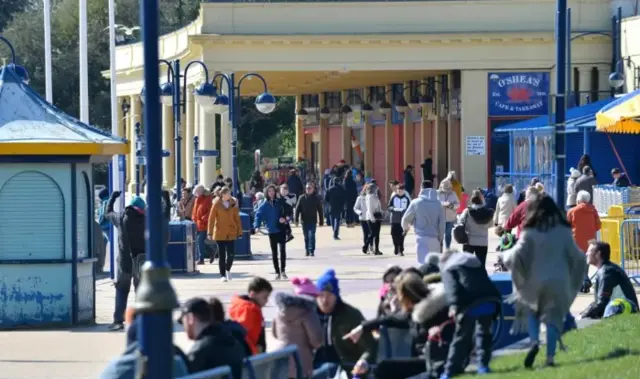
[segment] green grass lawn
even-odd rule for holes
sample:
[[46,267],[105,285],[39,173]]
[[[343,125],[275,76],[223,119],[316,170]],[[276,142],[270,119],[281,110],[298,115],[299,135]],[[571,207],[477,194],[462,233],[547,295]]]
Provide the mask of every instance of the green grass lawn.
[[546,347],[542,346],[536,359],[536,363],[533,370],[528,370],[523,368],[524,354],[517,354],[500,357],[496,357],[492,362],[491,366],[494,373],[485,378],[524,379],[556,378],[563,379],[640,379],[640,315],[615,316],[614,317],[587,328],[568,333],[563,337],[563,341],[567,347],[567,351],[558,351],[556,358],[556,368],[544,368]]

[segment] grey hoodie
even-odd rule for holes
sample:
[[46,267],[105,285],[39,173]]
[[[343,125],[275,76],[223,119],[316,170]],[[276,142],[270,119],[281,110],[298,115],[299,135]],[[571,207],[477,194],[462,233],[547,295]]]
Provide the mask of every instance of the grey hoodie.
[[438,198],[438,192],[434,189],[428,188],[422,190],[417,198],[412,200],[401,221],[402,227],[407,230],[410,225],[414,225],[415,234],[420,237],[436,238],[442,241],[445,231],[445,224],[446,222],[444,209],[441,204]]

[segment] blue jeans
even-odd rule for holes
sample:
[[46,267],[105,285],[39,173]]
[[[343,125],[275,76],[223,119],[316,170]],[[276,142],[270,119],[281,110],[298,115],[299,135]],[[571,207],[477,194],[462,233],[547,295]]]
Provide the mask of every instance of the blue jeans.
[[334,238],[338,238],[339,237],[339,233],[341,221],[341,218],[339,214],[337,215],[331,215],[330,218],[331,223],[333,230],[333,234]]
[[445,225],[445,248],[450,248],[452,241],[452,230],[454,226],[454,222],[446,222]]
[[[559,338],[558,331],[554,326],[550,325],[546,325],[546,341],[547,357],[554,357],[556,353],[556,349],[558,338]],[[539,342],[540,326],[540,321],[533,312],[529,312],[528,317],[528,333],[531,340],[535,343]]]
[[204,260],[205,252],[207,247],[205,243],[207,235],[207,231],[198,231],[197,234],[197,250],[196,261],[199,261]]
[[302,224],[303,236],[304,236],[305,250],[308,253],[312,253],[315,251],[316,243],[316,224]]

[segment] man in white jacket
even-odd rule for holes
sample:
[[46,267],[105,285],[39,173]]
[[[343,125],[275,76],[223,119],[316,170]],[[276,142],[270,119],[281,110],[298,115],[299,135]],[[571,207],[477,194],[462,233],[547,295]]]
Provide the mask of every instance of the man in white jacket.
[[429,180],[422,181],[422,189],[419,195],[416,199],[412,200],[401,221],[402,226],[406,233],[413,224],[416,237],[417,260],[419,264],[424,264],[426,255],[431,252],[441,253],[441,246],[445,231],[445,227],[446,221],[444,209],[439,201],[437,192],[433,187],[433,183]]

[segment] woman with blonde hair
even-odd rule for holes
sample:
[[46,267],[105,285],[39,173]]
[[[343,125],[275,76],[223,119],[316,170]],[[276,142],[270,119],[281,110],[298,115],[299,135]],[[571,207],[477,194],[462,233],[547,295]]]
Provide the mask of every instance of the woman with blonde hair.
[[453,189],[451,180],[445,179],[440,184],[438,191],[438,198],[445,212],[445,224],[444,247],[448,249],[451,245],[452,239],[452,233],[453,227],[457,219],[457,214],[456,210],[460,203],[459,198]]

